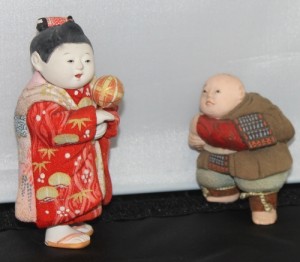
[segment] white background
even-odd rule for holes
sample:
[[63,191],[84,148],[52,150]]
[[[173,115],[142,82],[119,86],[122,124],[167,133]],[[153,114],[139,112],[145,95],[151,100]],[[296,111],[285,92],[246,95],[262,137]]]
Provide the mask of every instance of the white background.
[[[197,153],[188,147],[187,140],[189,121],[198,110],[198,102],[201,86],[208,77],[216,73],[225,72],[237,75],[244,83],[248,91],[256,91],[276,103],[293,123],[297,132],[300,124],[299,109],[300,98],[299,81],[300,59],[300,0],[254,0],[250,1],[228,0],[94,0],[60,0],[44,1],[32,0],[8,1],[0,0],[1,7],[0,12],[1,26],[0,43],[1,57],[0,62],[1,86],[0,107],[1,124],[0,145],[0,202],[10,202],[15,200],[17,185],[17,151],[13,125],[13,115],[18,96],[32,74],[32,70],[29,57],[29,45],[36,32],[35,27],[37,18],[47,16],[72,16],[83,29],[92,42],[95,53],[97,76],[108,74],[116,75],[123,81],[126,92],[121,109],[121,120],[120,135],[113,142],[110,165],[115,194],[121,194],[192,189],[198,188],[195,178],[195,164]],[[300,147],[296,136],[290,147],[294,158],[294,164],[288,183],[300,182]]]

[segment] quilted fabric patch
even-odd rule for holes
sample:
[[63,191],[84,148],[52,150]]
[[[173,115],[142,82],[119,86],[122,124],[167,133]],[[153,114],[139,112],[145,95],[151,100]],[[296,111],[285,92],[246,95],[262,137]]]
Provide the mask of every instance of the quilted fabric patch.
[[15,115],[14,119],[15,125],[15,131],[18,136],[25,137],[28,135],[28,130],[26,122],[26,116],[22,115],[21,116],[19,115]]

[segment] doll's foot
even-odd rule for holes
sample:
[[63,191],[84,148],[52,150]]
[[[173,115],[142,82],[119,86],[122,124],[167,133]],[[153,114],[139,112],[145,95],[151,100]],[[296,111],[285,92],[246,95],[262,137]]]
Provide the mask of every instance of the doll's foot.
[[239,199],[240,194],[238,193],[234,195],[219,197],[209,196],[205,199],[209,202],[222,203],[230,203],[234,202]]
[[61,225],[52,227],[46,229],[45,243],[47,246],[59,248],[74,249],[80,249],[85,247],[89,245],[90,243],[90,237],[87,235],[78,231],[67,225]]
[[73,224],[71,227],[76,230],[89,236],[91,236],[92,235],[94,231],[91,225],[84,223],[76,223],[78,224]]
[[249,197],[249,202],[252,213],[252,222],[258,225],[270,225],[275,223],[277,219],[277,210],[276,212],[277,204],[277,192],[246,192],[248,193],[243,193],[241,194],[241,198]]
[[227,187],[215,189],[207,188],[203,187],[202,190],[204,196],[208,202],[225,203],[230,203],[235,201],[239,199],[240,195],[240,193],[237,187],[233,186],[231,187]]
[[270,225],[275,223],[277,219],[277,211],[274,209],[270,210],[272,211],[256,211],[252,212],[252,219],[253,223],[257,224],[258,225]]

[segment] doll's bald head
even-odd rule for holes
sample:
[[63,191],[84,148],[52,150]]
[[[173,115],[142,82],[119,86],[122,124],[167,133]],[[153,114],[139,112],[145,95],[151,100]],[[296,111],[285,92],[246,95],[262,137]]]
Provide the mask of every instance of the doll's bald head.
[[200,110],[205,114],[211,117],[217,118],[221,118],[226,115],[236,107],[244,99],[246,92],[245,88],[241,80],[234,76],[229,74],[218,74],[211,77],[205,82],[200,99]]

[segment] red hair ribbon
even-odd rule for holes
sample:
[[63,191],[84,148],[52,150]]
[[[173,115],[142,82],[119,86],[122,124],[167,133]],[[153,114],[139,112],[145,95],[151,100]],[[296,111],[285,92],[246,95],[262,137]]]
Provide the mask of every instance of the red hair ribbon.
[[47,28],[64,24],[66,22],[70,21],[74,21],[71,15],[67,17],[47,17],[38,19],[37,26],[38,31],[41,31],[46,29]]
[[48,27],[50,27],[60,25],[70,20],[69,19],[68,17],[50,17],[46,18],[46,19]]

